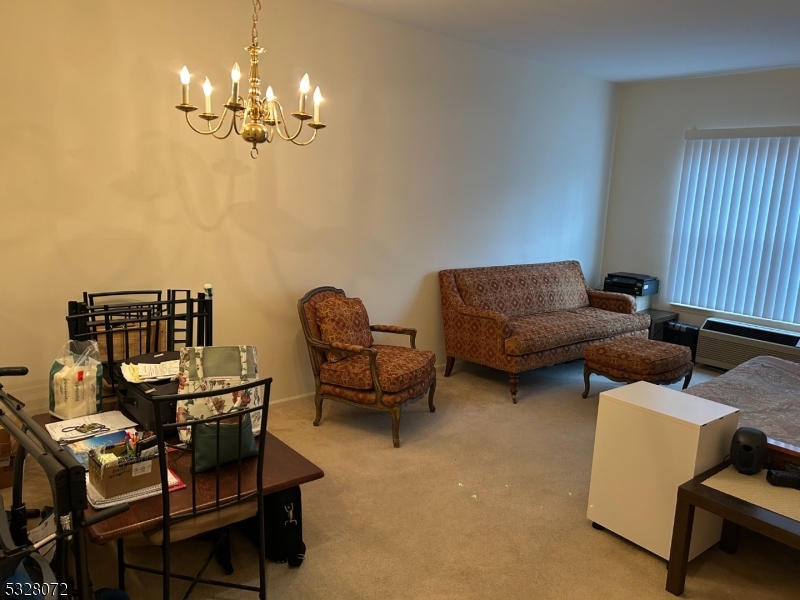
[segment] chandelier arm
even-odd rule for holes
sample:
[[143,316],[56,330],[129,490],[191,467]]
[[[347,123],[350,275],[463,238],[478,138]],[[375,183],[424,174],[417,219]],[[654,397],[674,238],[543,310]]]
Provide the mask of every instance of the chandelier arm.
[[[214,134],[222,128],[225,122],[226,117],[229,112],[232,112],[226,107],[224,107],[217,126],[214,128],[211,127],[211,121],[208,122],[208,127],[213,136],[218,137]],[[225,139],[223,138],[217,138],[220,139]]]
[[294,141],[298,137],[302,130],[303,126],[303,121],[301,121],[299,126],[297,130],[294,135],[290,135],[287,128],[282,106],[276,99],[274,102],[277,106],[280,114],[280,122],[282,122],[285,135],[281,131],[280,127],[280,123],[276,123],[275,127],[279,136],[286,141]]
[[317,133],[318,129],[313,129],[313,133],[311,138],[305,142],[298,142],[294,140],[295,139],[289,140],[294,144],[300,146],[306,146],[310,144],[315,140]]
[[233,129],[234,129],[237,135],[241,135],[241,132],[237,124],[237,118],[243,122],[244,120],[244,115],[237,112],[238,113],[234,113],[233,125]]
[[[226,134],[221,136],[216,134],[212,132],[212,136],[217,139],[225,139],[230,136],[231,132],[232,132],[234,127],[233,126],[235,122],[235,116],[232,120],[227,132]],[[220,125],[221,127],[222,123],[221,121]]]
[[218,131],[222,126],[226,116],[229,109],[225,108],[221,116],[220,121],[216,128],[211,127],[210,121],[208,121],[208,131],[203,131],[195,127],[190,121],[188,112],[185,113],[185,116],[187,123],[193,131],[202,135],[212,135]]
[[[215,128],[211,134],[215,139],[225,139],[230,136],[234,126],[236,113],[235,111],[230,111],[225,107],[220,119],[219,125]],[[232,118],[230,123],[227,128],[227,132],[223,135],[217,135],[217,133],[223,126],[228,112],[232,112]],[[210,121],[209,124],[210,127]]]
[[[285,123],[282,106],[278,100],[272,100],[275,107],[275,113],[274,117],[276,122],[275,125],[275,129],[280,137],[285,140],[287,140],[289,136]],[[283,124],[283,128],[286,133],[284,136],[281,130],[281,124]]]
[[189,114],[187,112],[185,116],[187,123],[193,131],[202,135],[209,135],[212,133],[209,131],[203,131],[196,128],[191,122],[189,118]]

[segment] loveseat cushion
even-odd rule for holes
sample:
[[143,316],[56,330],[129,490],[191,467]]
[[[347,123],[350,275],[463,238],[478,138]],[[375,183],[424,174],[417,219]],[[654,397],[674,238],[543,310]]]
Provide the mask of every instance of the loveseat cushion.
[[[337,342],[357,346],[370,347],[373,341],[367,312],[360,298],[348,298],[340,296],[333,296],[316,305],[316,316],[322,340],[329,343]],[[327,360],[335,362],[343,359],[351,354],[338,350],[328,350],[326,354]]]
[[585,280],[578,261],[563,261],[559,262],[525,265],[516,265],[455,270],[454,275],[458,290],[465,304],[473,307],[502,313],[512,317],[540,313],[544,313],[589,306]]
[[[399,392],[426,379],[434,368],[435,355],[432,351],[413,349],[401,346],[383,345],[375,345],[372,347],[378,351],[376,360],[378,380],[384,392]],[[351,355],[341,361],[324,363],[320,369],[320,381],[327,384],[370,391],[373,387],[370,371],[369,357],[365,355]]]
[[534,314],[510,319],[509,324],[513,332],[511,336],[504,341],[506,354],[519,356],[577,343],[603,339],[649,328],[650,318],[648,314],[621,314],[590,307],[584,307],[563,311]]

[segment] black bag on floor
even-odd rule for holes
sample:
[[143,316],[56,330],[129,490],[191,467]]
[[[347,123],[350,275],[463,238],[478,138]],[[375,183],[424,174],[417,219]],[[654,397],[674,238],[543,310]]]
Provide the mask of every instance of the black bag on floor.
[[[287,563],[291,567],[297,567],[301,565],[305,555],[306,547],[302,538],[302,512],[300,486],[296,486],[291,488],[264,496],[266,551],[266,557],[270,560],[277,563]],[[242,522],[244,531],[253,542],[257,544],[257,539],[254,534],[257,532],[258,520],[256,516]]]

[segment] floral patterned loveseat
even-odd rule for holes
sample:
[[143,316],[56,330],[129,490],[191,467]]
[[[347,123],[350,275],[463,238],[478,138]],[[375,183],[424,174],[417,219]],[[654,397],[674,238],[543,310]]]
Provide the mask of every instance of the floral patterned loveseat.
[[450,375],[456,358],[488,366],[508,372],[512,401],[516,403],[517,385],[520,372],[581,358],[587,344],[627,336],[647,337],[650,320],[649,314],[636,313],[634,297],[623,294],[592,290],[586,284],[579,262],[575,260],[549,263],[445,270],[439,271],[439,276],[447,360],[445,378]]

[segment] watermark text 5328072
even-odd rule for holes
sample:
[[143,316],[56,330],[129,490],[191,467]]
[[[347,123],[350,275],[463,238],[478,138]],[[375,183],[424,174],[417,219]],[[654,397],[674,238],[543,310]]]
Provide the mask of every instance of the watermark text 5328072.
[[10,598],[39,597],[50,597],[58,595],[67,595],[67,583],[34,583],[6,582],[4,591],[6,596]]

